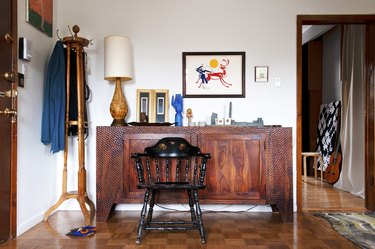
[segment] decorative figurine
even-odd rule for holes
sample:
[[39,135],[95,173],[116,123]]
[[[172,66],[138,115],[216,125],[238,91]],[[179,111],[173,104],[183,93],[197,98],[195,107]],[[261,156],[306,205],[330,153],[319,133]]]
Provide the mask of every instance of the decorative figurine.
[[145,112],[141,112],[140,115],[140,122],[143,123],[148,123],[148,117]]
[[183,119],[182,115],[183,107],[183,99],[181,94],[177,94],[174,96],[172,96],[172,101],[171,103],[173,107],[174,107],[176,112],[175,116],[175,120],[176,126],[183,126]]
[[191,124],[191,118],[193,117],[193,113],[191,108],[188,108],[187,111],[186,116],[188,120],[188,126],[192,125]]
[[211,125],[217,125],[217,121],[218,117],[217,113],[212,113],[211,118]]

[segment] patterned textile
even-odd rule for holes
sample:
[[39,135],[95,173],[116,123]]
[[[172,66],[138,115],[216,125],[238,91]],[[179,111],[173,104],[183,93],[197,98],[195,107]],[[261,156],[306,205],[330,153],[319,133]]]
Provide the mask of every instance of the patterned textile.
[[375,213],[317,213],[314,215],[325,219],[330,222],[334,229],[343,236],[362,248],[375,248]]
[[96,227],[94,226],[85,226],[81,227],[72,229],[69,233],[65,234],[68,236],[85,237],[94,235],[96,232]]
[[[330,156],[334,151],[336,147],[336,134],[338,134],[338,126],[339,122],[338,122],[341,104],[340,100],[339,101],[331,102],[326,104],[322,104],[320,108],[320,112],[318,126],[318,131],[316,145],[316,151],[320,153],[322,157],[323,161],[323,170],[325,170],[329,164],[330,160]],[[318,163],[318,169],[321,169],[320,161]]]

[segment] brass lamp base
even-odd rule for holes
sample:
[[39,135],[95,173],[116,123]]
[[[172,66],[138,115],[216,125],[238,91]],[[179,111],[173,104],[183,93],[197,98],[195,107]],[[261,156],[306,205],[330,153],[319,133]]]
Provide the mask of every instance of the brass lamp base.
[[114,119],[111,125],[112,126],[126,126],[128,125],[125,121],[128,111],[128,106],[125,98],[122,91],[121,84],[121,78],[117,77],[116,79],[116,83],[115,90],[110,107],[110,111],[111,115]]
[[111,126],[128,126],[128,125],[125,121],[124,119],[114,119],[112,123],[111,122]]

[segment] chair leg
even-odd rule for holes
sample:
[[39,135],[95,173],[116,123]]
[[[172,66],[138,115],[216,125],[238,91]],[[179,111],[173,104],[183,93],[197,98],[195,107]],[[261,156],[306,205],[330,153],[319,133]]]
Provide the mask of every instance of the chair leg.
[[150,203],[149,209],[145,225],[148,226],[149,226],[149,224],[152,220],[153,210],[154,204],[155,202],[156,190],[152,190],[152,193]]
[[315,155],[313,158],[314,162],[313,160],[314,175],[315,181],[317,177],[317,170],[318,166],[317,162],[317,158]]
[[141,243],[141,239],[143,231],[145,227],[145,218],[147,211],[148,200],[149,200],[150,189],[146,189],[144,197],[144,202],[143,207],[141,213],[141,215],[138,228],[137,237],[136,243],[139,244]]
[[205,231],[202,218],[202,213],[200,207],[198,195],[198,191],[197,190],[193,190],[194,200],[196,208],[196,212],[198,224],[198,228],[200,233],[201,241],[202,243],[206,243],[205,232]]
[[303,177],[304,181],[307,181],[307,161],[306,156],[303,156]]
[[190,189],[187,190],[187,191],[189,199],[190,212],[191,214],[191,219],[194,225],[195,227],[196,225],[196,220],[197,220],[194,208],[194,202],[192,193]]
[[320,154],[318,158],[321,166],[321,182],[323,182],[323,160],[321,155]]

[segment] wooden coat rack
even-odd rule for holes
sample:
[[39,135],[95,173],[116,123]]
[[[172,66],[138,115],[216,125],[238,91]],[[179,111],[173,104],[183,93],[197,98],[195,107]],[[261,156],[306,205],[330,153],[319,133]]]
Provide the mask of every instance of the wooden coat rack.
[[[91,225],[95,214],[95,205],[90,199],[87,194],[86,187],[85,151],[84,139],[85,127],[85,120],[84,116],[85,110],[84,77],[84,68],[82,56],[83,54],[83,48],[89,46],[89,40],[88,40],[77,35],[80,29],[76,24],[73,28],[74,35],[62,38],[62,42],[66,45],[67,49],[66,86],[66,102],[65,125],[65,136],[64,159],[64,163],[62,185],[62,193],[58,201],[51,207],[47,210],[44,216],[44,221],[46,221],[52,212],[60,206],[65,200],[73,198],[77,200],[79,204],[85,220],[85,225]],[[67,180],[68,172],[67,168],[68,152],[68,128],[75,125],[78,126],[78,191],[67,191]],[[69,115],[70,89],[71,55],[71,50],[75,50],[76,54],[77,88],[77,94],[78,116],[77,120],[70,120]],[[87,210],[86,202],[90,209],[90,213],[88,209]]]

